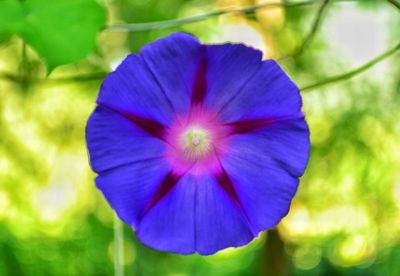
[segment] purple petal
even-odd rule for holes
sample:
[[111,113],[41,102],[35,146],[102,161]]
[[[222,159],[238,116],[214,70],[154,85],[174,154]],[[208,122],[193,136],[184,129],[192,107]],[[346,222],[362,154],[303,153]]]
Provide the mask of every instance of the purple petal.
[[205,98],[205,106],[211,110],[219,110],[224,108],[227,103],[234,97],[258,70],[262,64],[261,59],[263,54],[259,51],[241,44],[226,44],[222,45],[207,45],[207,79],[208,85],[207,90],[207,94]]
[[165,144],[160,140],[148,134],[125,117],[106,108],[98,106],[89,119],[86,129],[86,136],[87,144],[91,165],[94,171],[98,173],[131,163],[139,162],[154,159],[162,158],[165,151]]
[[182,176],[170,171],[164,178],[156,191],[153,195],[151,199],[148,203],[144,211],[146,213],[152,208],[170,192],[174,187],[175,186]]
[[116,212],[120,218],[133,227],[137,228],[144,214],[146,207],[156,192],[160,184],[167,174],[170,169],[169,165],[161,159],[149,159],[127,164],[111,170],[101,173],[96,179],[97,186],[102,192],[111,206]]
[[265,230],[274,226],[287,214],[292,199],[297,189],[298,179],[303,173],[308,160],[310,143],[308,128],[303,118],[299,118],[280,122],[247,134],[234,135],[231,139],[231,153],[225,157],[222,163],[236,189],[244,209],[257,231]]
[[151,135],[160,139],[165,140],[165,126],[154,120],[142,117],[132,113],[128,112],[122,112],[118,110],[111,108],[107,107],[100,103],[99,106],[105,109],[107,109],[116,113],[120,115],[128,120],[144,131]]
[[196,185],[196,195],[195,199],[196,205],[195,210],[196,230],[195,234],[196,240],[196,248],[199,254],[204,255],[209,255],[228,247],[236,247],[245,245],[254,238],[251,228],[246,219],[243,215],[240,209],[232,200],[219,184],[213,176],[207,175],[201,177],[191,178]]
[[127,56],[123,62],[118,66],[116,70],[108,75],[102,84],[97,101],[98,103],[111,109],[119,111],[121,113],[129,113],[138,116],[156,121],[166,125],[170,124],[174,118],[172,107],[163,91],[141,57],[133,54]]
[[212,175],[195,176],[188,174],[181,178],[175,186],[161,201],[148,211],[142,219],[137,229],[137,234],[140,240],[145,244],[157,250],[168,251],[183,254],[191,254],[196,251],[202,255],[209,255],[228,247],[236,247],[244,245],[251,241],[254,236],[252,233],[249,223],[239,207],[232,200]]
[[173,188],[168,194],[148,211],[142,219],[140,224],[137,228],[137,236],[146,245],[158,250],[178,253],[183,254],[191,254],[195,252],[195,236],[194,232],[195,226],[194,210],[195,206],[195,195],[197,183],[190,181],[185,175]]
[[190,106],[193,85],[195,77],[201,66],[203,57],[204,47],[194,36],[182,33],[176,33],[149,44],[141,50],[141,54],[163,90],[165,94],[168,98],[175,111],[180,114],[187,112]]
[[[261,61],[262,52],[237,44],[215,45],[201,45],[195,37],[181,33],[176,33],[143,47],[140,56],[131,55],[104,81],[97,101],[98,105],[88,121],[86,137],[92,167],[99,175],[96,179],[97,185],[119,217],[136,229],[138,238],[145,244],[155,249],[185,254],[197,252],[202,255],[212,254],[224,248],[242,246],[249,242],[261,231],[275,226],[287,213],[308,159],[310,145],[308,128],[301,110],[301,97],[297,88],[274,60]],[[178,174],[177,166],[166,151],[175,145],[169,142],[170,132],[181,118],[197,118],[197,109],[218,117],[222,120],[223,135],[228,136],[209,171],[199,171],[186,168]],[[182,141],[179,131],[173,141]]]
[[271,60],[267,60],[262,63],[262,65],[257,72],[236,95],[235,94],[220,112],[221,117],[224,122],[232,122],[240,120],[261,119],[278,119],[282,117],[299,117],[301,106],[301,99],[299,90],[275,61]]

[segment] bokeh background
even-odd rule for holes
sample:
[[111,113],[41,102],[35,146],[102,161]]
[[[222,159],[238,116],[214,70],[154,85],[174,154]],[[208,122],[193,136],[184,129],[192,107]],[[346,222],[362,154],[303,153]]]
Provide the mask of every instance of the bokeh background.
[[[368,62],[400,42],[400,8],[396,0],[314,1],[303,6],[258,8],[254,11],[210,17],[199,22],[168,28],[128,32],[104,27],[111,24],[149,22],[189,17],[221,9],[233,9],[280,0],[106,0],[99,2],[92,0],[49,1],[41,0],[0,0],[0,275],[114,275],[115,255],[123,255],[116,274],[149,276],[224,275],[400,275],[400,55],[393,51],[391,56],[364,72],[303,91],[303,108],[311,130],[311,158],[287,217],[273,230],[263,234],[249,245],[241,248],[224,250],[212,256],[182,256],[155,251],[144,246],[138,242],[132,229],[115,220],[113,212],[94,185],[94,173],[90,170],[85,143],[85,124],[92,110],[103,75],[116,67],[128,52],[137,52],[144,44],[175,31],[191,32],[207,43],[241,42],[263,50],[265,58],[275,58],[300,87],[322,82],[329,77],[348,72]],[[114,228],[123,234],[123,240],[114,240]],[[293,0],[285,2],[296,3],[305,1]]]

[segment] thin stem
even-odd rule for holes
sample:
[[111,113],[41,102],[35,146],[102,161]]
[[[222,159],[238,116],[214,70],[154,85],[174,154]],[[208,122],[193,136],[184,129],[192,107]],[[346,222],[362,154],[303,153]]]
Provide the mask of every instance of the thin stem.
[[121,221],[118,217],[117,215],[114,215],[114,266],[114,275],[117,276],[122,276],[124,275],[124,271],[123,260],[124,259],[123,252],[123,226]]
[[324,13],[324,12],[328,6],[328,5],[331,0],[324,0],[317,12],[317,15],[316,15],[311,27],[310,31],[303,41],[301,45],[291,54],[283,57],[278,60],[283,60],[288,58],[291,57],[296,57],[302,54],[306,48],[310,45],[314,38],[318,30],[321,25]]
[[285,251],[285,245],[277,229],[275,228],[269,231],[264,244],[261,256],[262,260],[260,260],[262,264],[260,273],[257,275],[265,275],[282,276],[291,275],[291,270],[288,264],[289,262],[288,257]]
[[299,89],[304,92],[305,91],[310,90],[330,84],[341,81],[349,79],[363,72],[385,59],[397,52],[400,48],[400,43],[394,47],[390,49],[373,59],[361,66],[357,68],[346,73],[337,75],[335,76],[329,77],[320,82],[305,86],[301,88]]
[[[205,20],[222,15],[231,14],[253,14],[256,10],[264,8],[283,7],[298,7],[302,6],[309,5],[321,2],[326,0],[308,0],[310,1],[294,2],[283,2],[267,3],[244,7],[242,8],[234,8],[218,10],[216,11],[201,15],[179,19],[160,21],[144,23],[133,23],[121,24],[109,25],[105,28],[109,30],[120,31],[137,32],[158,29],[162,29],[174,27]],[[356,1],[358,0],[338,0],[335,2],[343,2]]]
[[25,41],[22,41],[21,54],[21,74],[22,78],[24,78],[26,77],[27,69],[28,60],[27,53],[27,47]]
[[27,46],[25,42],[26,41],[22,41],[21,54],[21,61],[19,70],[20,78],[20,83],[23,90],[26,91],[29,85],[29,79],[28,81],[29,76],[28,65],[29,67],[27,51]]

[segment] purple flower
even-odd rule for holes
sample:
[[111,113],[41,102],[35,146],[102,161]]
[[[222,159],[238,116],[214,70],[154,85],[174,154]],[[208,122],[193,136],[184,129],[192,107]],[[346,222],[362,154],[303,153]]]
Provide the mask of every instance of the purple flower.
[[87,124],[87,142],[92,169],[97,173],[96,184],[120,218],[135,229],[138,237],[143,243],[155,249],[185,254],[198,253],[204,255],[212,254],[224,248],[241,246],[248,243],[262,231],[275,226],[288,212],[291,201],[297,189],[299,178],[304,172],[309,154],[309,131],[301,109],[301,98],[297,87],[273,60],[262,61],[260,51],[239,44],[203,45],[192,35],[176,33],[145,46],[138,55],[130,54],[115,71],[109,74],[103,83],[97,101],[97,106]]

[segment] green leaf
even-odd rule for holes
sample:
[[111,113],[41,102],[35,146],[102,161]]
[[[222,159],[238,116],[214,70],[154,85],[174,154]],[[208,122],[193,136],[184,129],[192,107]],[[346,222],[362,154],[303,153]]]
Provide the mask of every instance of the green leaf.
[[90,53],[94,51],[96,44],[96,34],[105,24],[105,12],[103,7],[94,0],[59,0],[55,1],[41,0],[28,0],[24,1],[10,0],[0,0],[0,32],[5,34],[16,33],[37,51],[47,64],[49,71],[60,65],[78,62]]
[[0,43],[1,43],[8,40],[11,36],[12,35],[8,32],[0,32]]
[[16,31],[24,18],[23,11],[20,7],[20,3],[16,1],[4,0],[0,0],[0,34],[1,40],[5,40],[10,37],[12,33],[16,33]]

